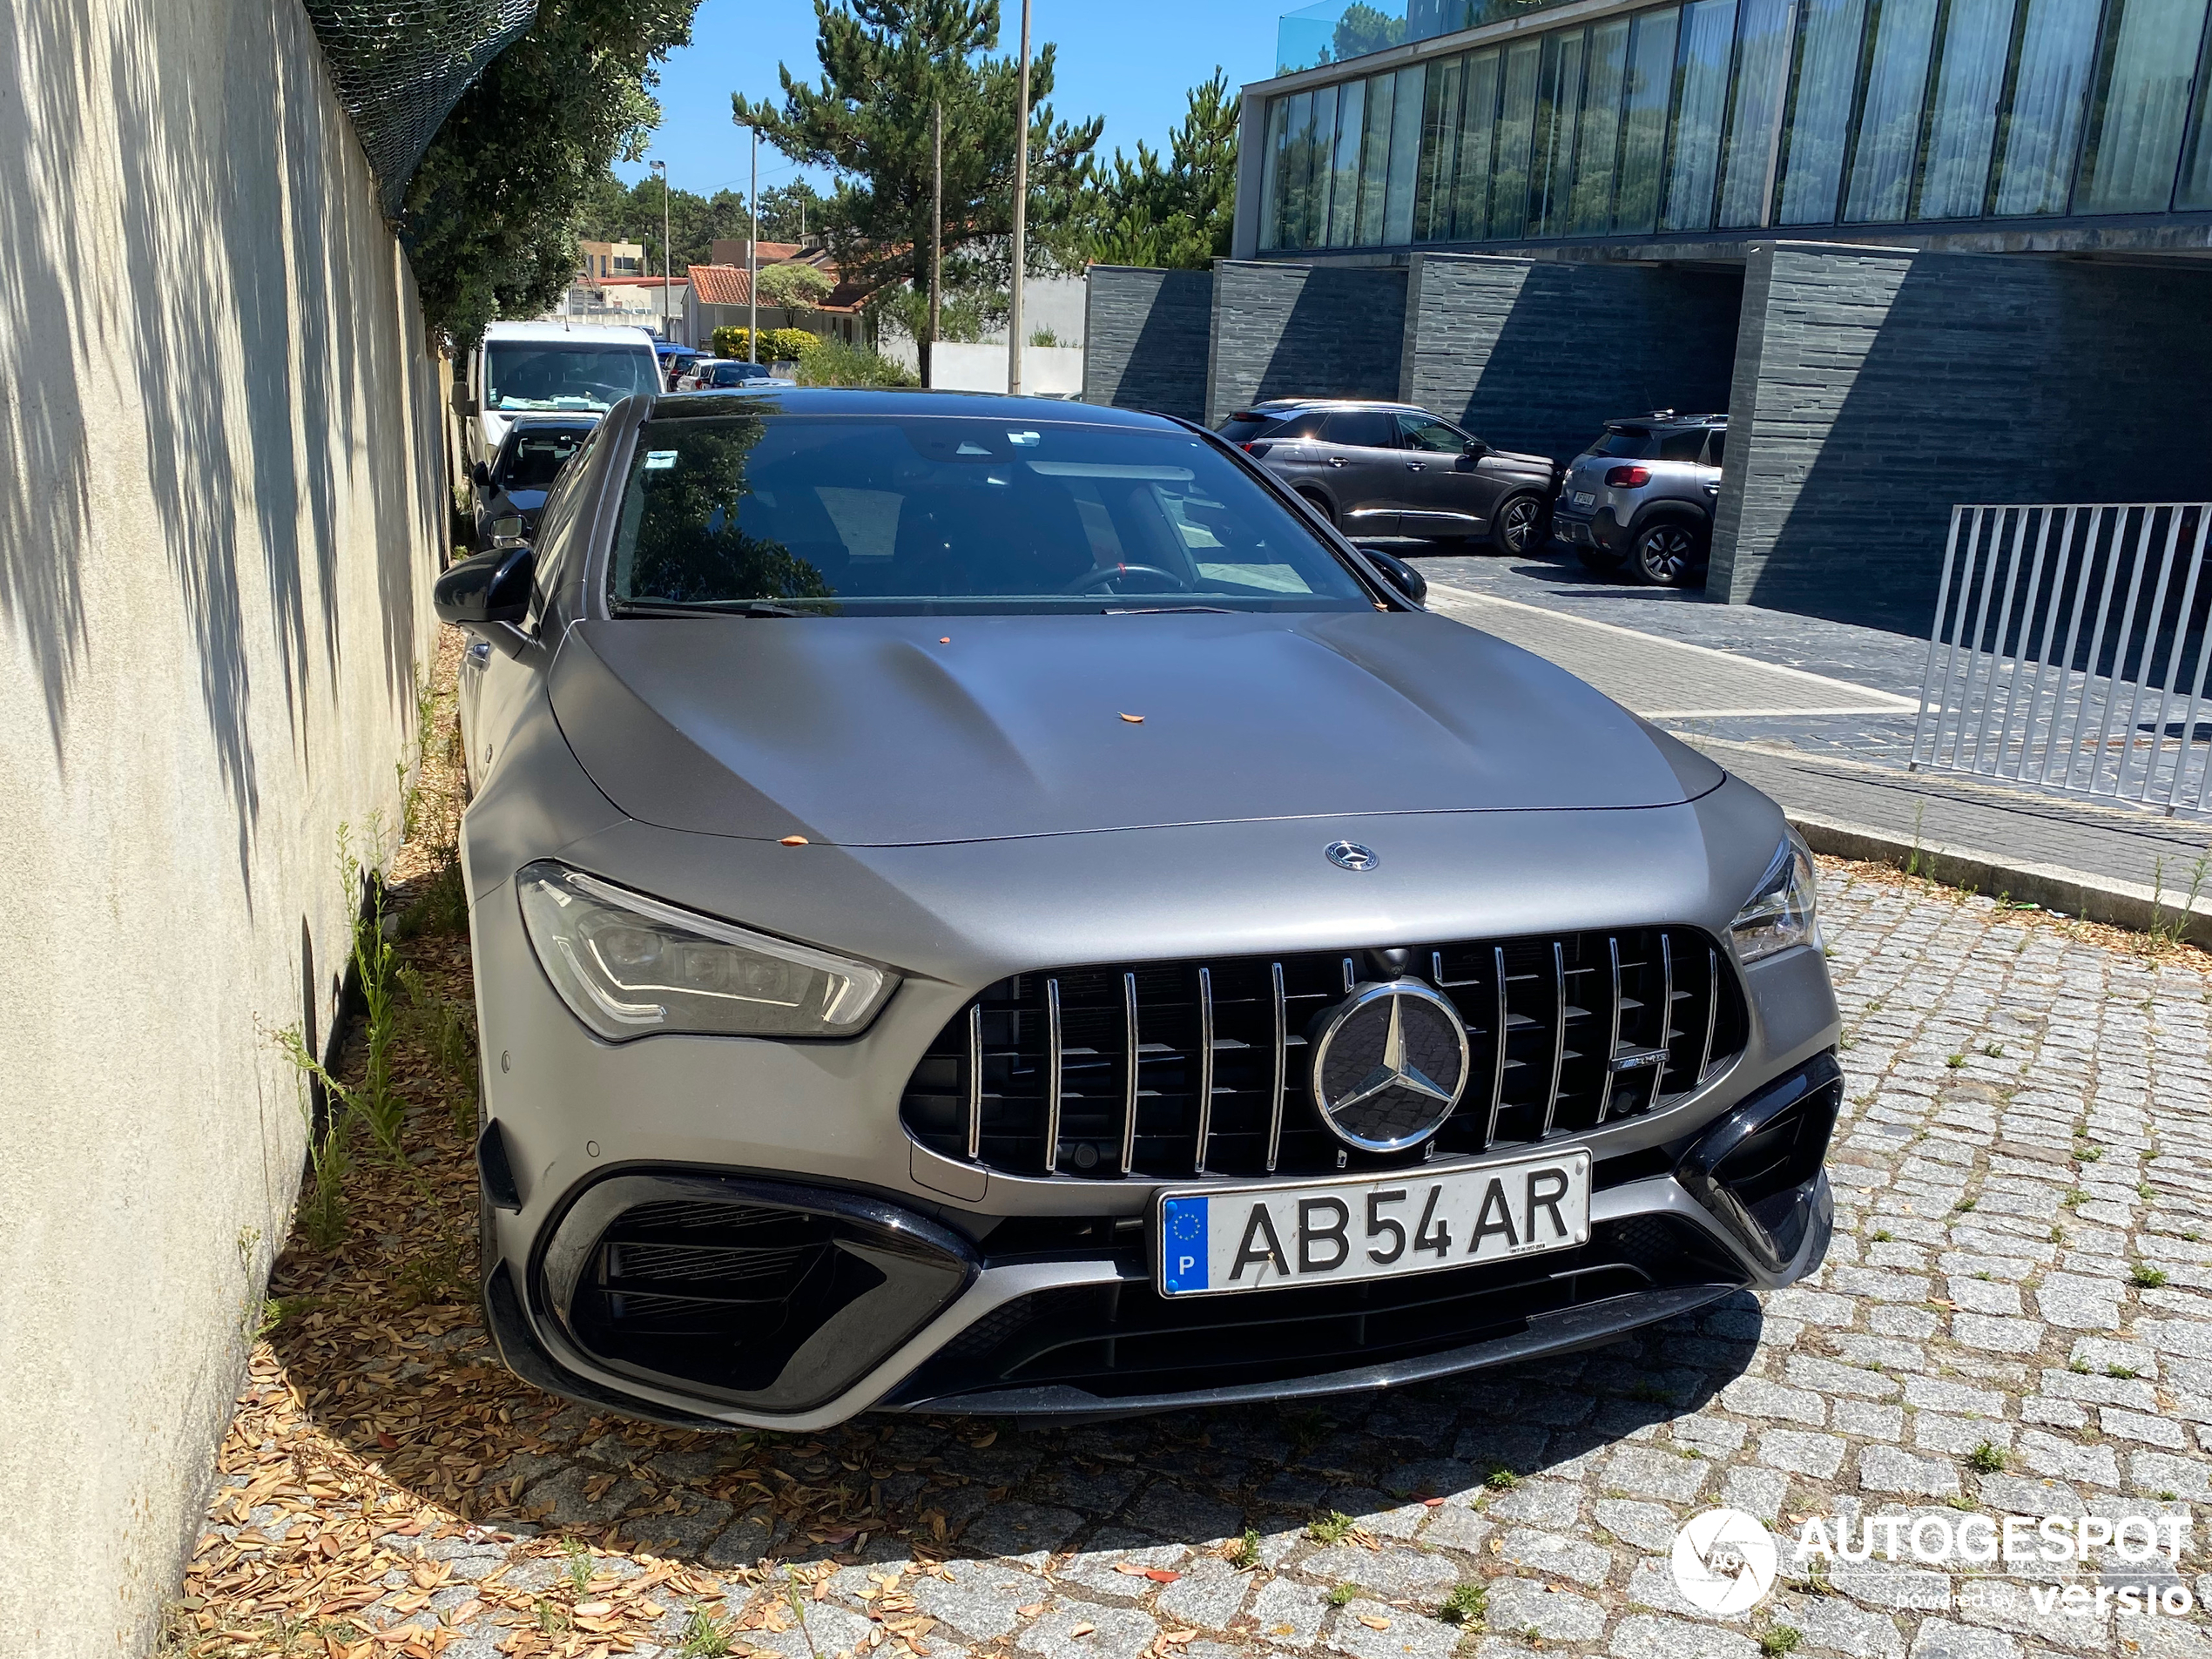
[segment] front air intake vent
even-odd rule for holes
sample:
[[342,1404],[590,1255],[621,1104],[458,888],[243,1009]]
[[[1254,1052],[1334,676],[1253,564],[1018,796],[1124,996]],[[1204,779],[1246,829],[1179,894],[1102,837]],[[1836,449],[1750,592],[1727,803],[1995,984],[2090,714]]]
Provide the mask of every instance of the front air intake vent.
[[1403,972],[1426,979],[1450,1000],[1467,1033],[1470,1063],[1464,1093],[1430,1145],[1443,1155],[1535,1142],[1649,1111],[1692,1090],[1742,1049],[1744,1015],[1732,967],[1711,937],[1691,927],[1670,927],[1453,943],[1388,953],[1364,951],[1095,966],[1022,974],[991,985],[944,1028],[911,1076],[900,1108],[907,1132],[937,1153],[1006,1173],[1112,1179],[1320,1173],[1419,1161],[1426,1149],[1378,1156],[1346,1150],[1317,1116],[1309,1089],[1306,1034],[1316,1015],[1342,1001],[1354,984]]

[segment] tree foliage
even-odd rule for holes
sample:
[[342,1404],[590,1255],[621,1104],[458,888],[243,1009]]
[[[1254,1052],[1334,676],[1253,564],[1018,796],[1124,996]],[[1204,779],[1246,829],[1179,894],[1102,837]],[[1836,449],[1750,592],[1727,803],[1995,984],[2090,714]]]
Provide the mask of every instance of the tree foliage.
[[[943,241],[949,266],[969,249],[981,260],[1011,233],[1018,70],[1012,57],[995,56],[1001,28],[999,0],[815,0],[821,81],[810,86],[780,66],[781,105],[733,97],[733,117],[794,161],[832,171],[839,179],[836,195],[823,209],[821,227],[841,273],[878,288],[903,280],[927,289],[930,245],[933,104],[943,109]],[[1098,118],[1073,125],[1056,121],[1049,100],[1054,84],[1055,49],[1047,43],[1032,57],[1028,213],[1032,226],[1066,223],[1103,124]],[[1054,262],[1049,236],[1037,238],[1035,264],[1042,272]]]
[[[645,248],[645,274],[662,273],[663,185],[659,180],[650,176],[626,188],[610,172],[595,182],[579,214],[579,233],[584,239],[637,242]],[[708,262],[716,239],[743,239],[750,234],[750,218],[745,196],[738,192],[724,188],[708,198],[677,186],[667,191],[667,220],[677,274],[690,264]]]
[[760,192],[760,237],[765,241],[799,242],[806,236],[823,232],[826,199],[804,179]]
[[1171,132],[1166,160],[1140,141],[1134,163],[1116,150],[1109,168],[1093,164],[1079,202],[1077,240],[1083,256],[1092,262],[1165,268],[1203,268],[1230,253],[1241,98],[1228,94],[1225,75],[1218,67],[1209,81],[1190,90],[1185,118]]
[[788,260],[762,268],[757,277],[761,301],[785,309],[803,310],[817,307],[832,293],[834,286],[830,278],[814,265]]
[[463,95],[433,140],[407,191],[400,221],[430,326],[465,349],[497,315],[536,315],[556,303],[576,270],[578,225],[611,160],[639,158],[644,140],[658,118],[656,65],[669,51],[687,44],[698,0],[541,0],[536,22]]

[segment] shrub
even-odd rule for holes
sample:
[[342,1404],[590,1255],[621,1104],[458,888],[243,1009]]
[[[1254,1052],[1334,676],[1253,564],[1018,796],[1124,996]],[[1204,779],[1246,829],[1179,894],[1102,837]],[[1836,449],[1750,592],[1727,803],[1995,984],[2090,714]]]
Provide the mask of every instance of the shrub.
[[[802,363],[826,343],[821,337],[802,328],[762,329],[758,360],[764,363],[778,361],[797,361]],[[714,329],[710,342],[717,357],[743,359],[747,355],[748,329],[739,325]]]
[[797,379],[806,385],[875,388],[911,387],[920,384],[915,374],[867,348],[835,340],[822,340],[815,350],[801,360]]

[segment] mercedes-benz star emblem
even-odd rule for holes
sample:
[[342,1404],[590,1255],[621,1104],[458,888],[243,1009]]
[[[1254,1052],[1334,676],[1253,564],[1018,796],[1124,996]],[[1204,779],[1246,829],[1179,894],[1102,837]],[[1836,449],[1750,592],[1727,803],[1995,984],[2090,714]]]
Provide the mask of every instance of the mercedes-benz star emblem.
[[1379,861],[1379,855],[1372,849],[1361,844],[1347,840],[1339,840],[1331,843],[1325,850],[1325,856],[1332,863],[1347,871],[1364,872],[1376,867]]
[[1418,979],[1358,984],[1345,1001],[1318,1017],[1312,1037],[1311,1090],[1325,1123],[1345,1143],[1364,1151],[1387,1152],[1419,1144],[1440,1129],[1459,1100],[1470,1067],[1465,1027],[1449,999]]

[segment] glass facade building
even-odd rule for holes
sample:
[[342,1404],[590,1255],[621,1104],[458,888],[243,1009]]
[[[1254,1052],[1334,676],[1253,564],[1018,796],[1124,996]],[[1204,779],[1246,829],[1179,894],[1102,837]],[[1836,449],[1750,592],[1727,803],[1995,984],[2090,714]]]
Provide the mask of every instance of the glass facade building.
[[[1682,0],[1541,32],[1530,28],[1418,63],[1271,98],[1263,114],[1258,249],[1273,253],[1844,226],[1903,226],[2212,211],[2212,150],[2205,128],[2208,0]],[[1389,14],[1357,4],[1335,10],[1337,35],[1348,17],[1371,34]],[[1444,17],[1443,0],[1421,0],[1420,26]]]

